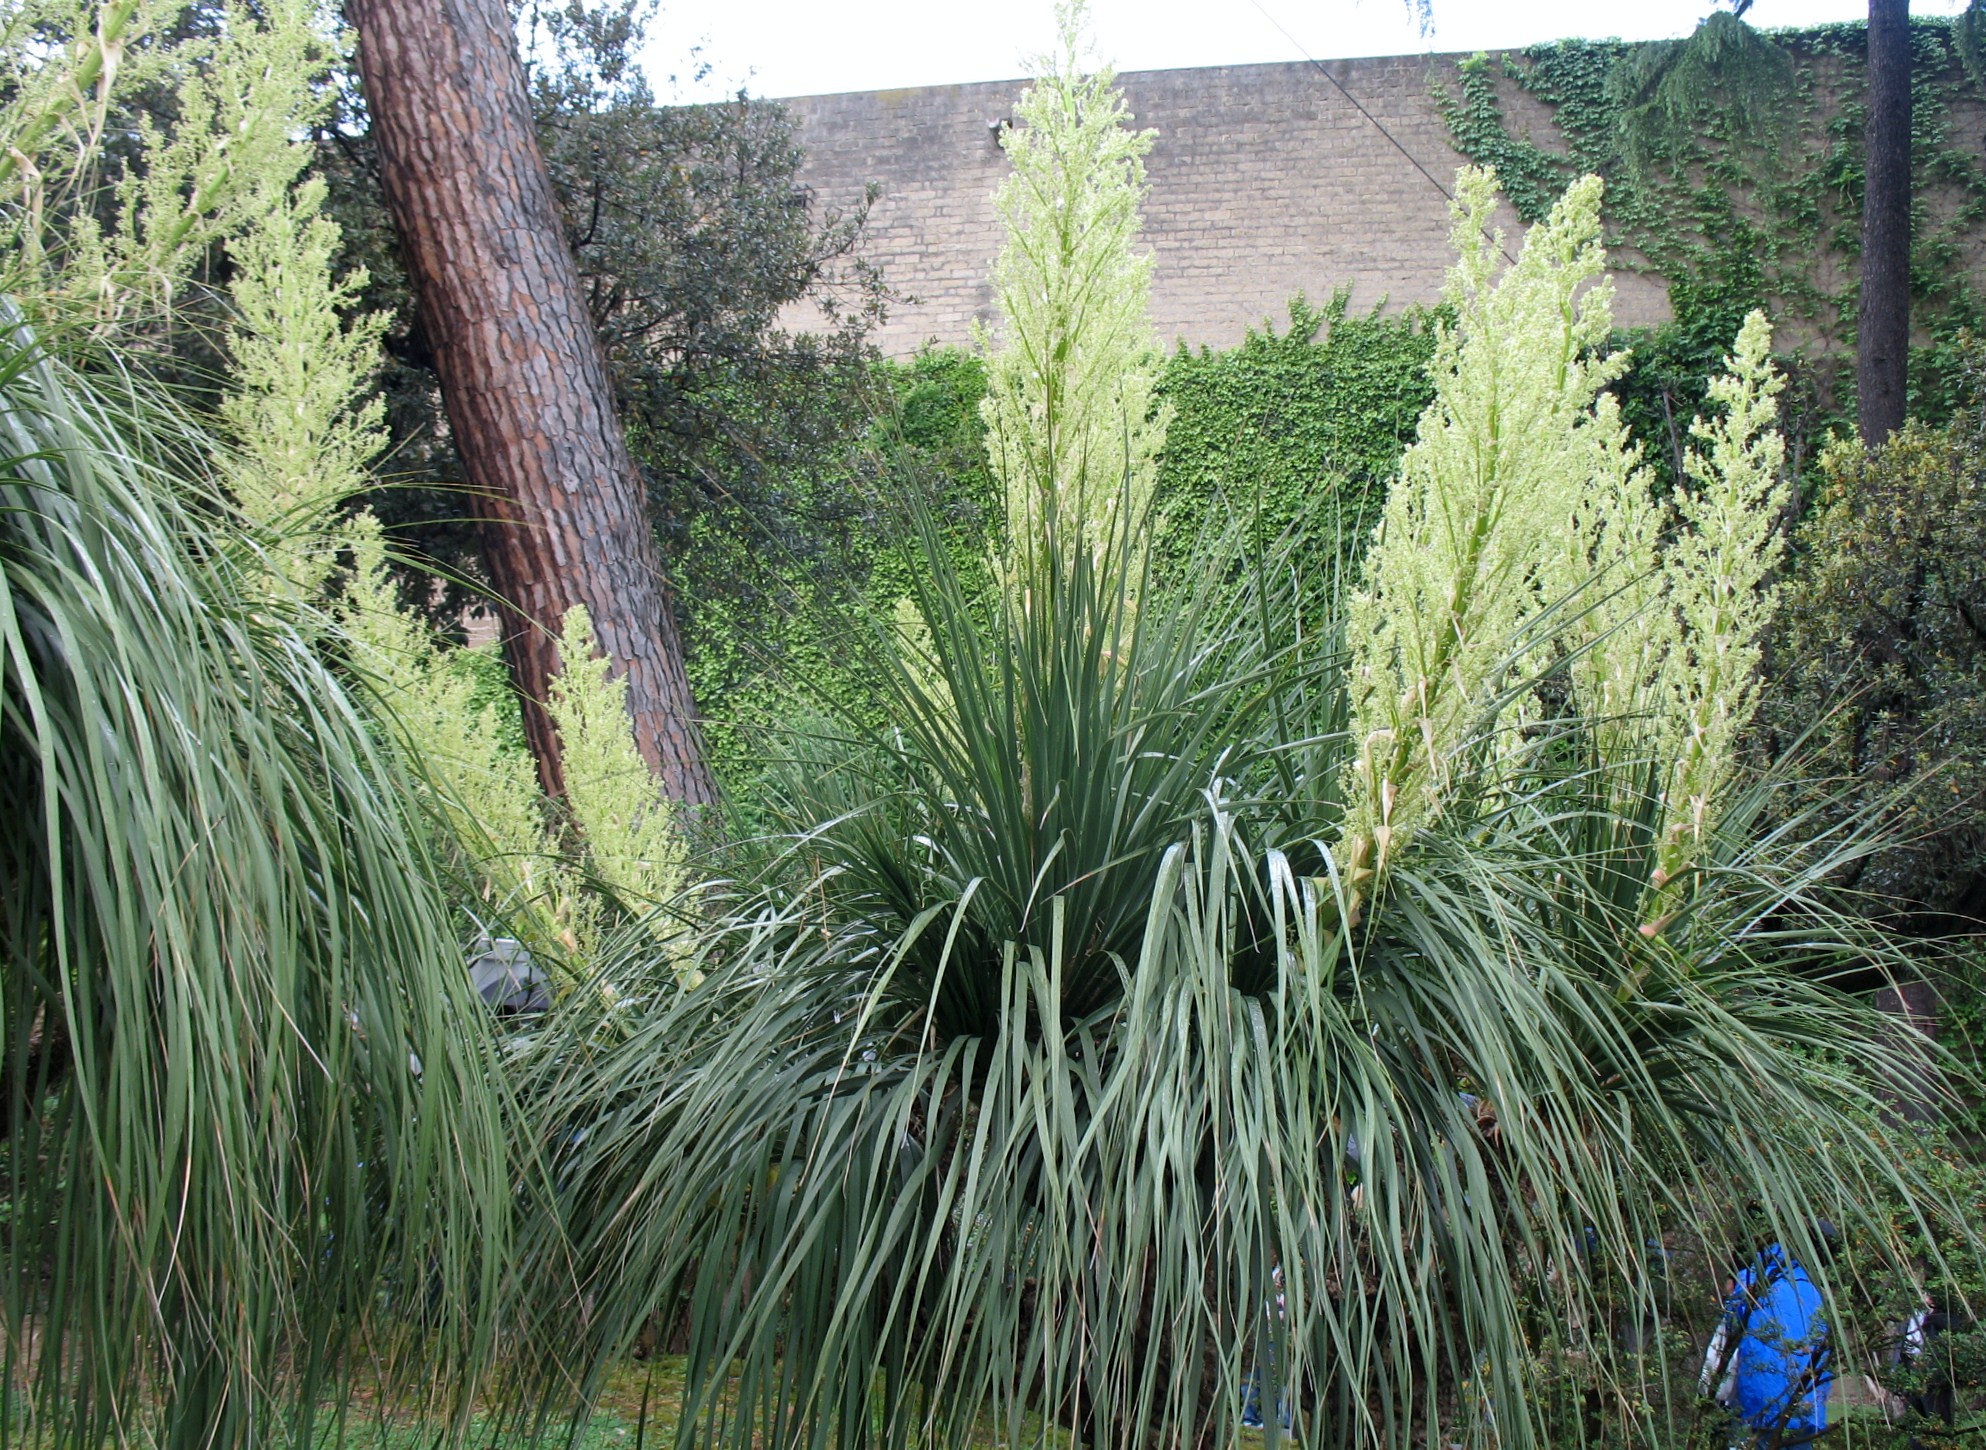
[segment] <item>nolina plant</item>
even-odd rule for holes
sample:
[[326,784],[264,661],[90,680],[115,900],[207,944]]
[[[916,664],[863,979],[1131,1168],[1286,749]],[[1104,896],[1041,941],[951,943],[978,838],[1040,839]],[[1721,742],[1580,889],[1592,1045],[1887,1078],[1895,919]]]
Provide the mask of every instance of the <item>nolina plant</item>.
[[[0,227],[5,230],[0,365],[0,874],[0,1185],[6,1220],[0,1278],[0,1431],[54,1444],[245,1445],[318,1438],[362,1347],[387,1388],[412,1340],[425,1371],[451,1388],[432,1402],[462,1412],[491,1352],[514,1183],[487,1036],[403,771],[373,737],[375,718],[329,661],[351,645],[297,566],[324,537],[299,545],[293,481],[308,473],[314,420],[263,404],[304,370],[249,277],[237,293],[246,341],[228,418],[267,446],[236,453],[130,380],[130,351],[214,245],[235,241],[237,261],[266,283],[275,257],[313,254],[312,192],[292,192],[329,45],[313,3],[230,5],[205,39],[172,36],[179,8],[121,0],[9,6],[0,26]],[[171,83],[170,122],[125,127],[134,94]],[[106,196],[101,142],[113,125],[130,169]],[[276,211],[265,238],[242,234]]]
[[232,366],[220,413],[234,444],[228,468],[230,489],[247,520],[266,529],[289,585],[307,594],[319,593],[335,569],[344,504],[368,485],[368,467],[384,445],[383,401],[361,400],[376,369],[386,316],[362,315],[347,324],[344,315],[367,281],[362,269],[341,279],[332,272],[340,234],[336,223],[322,214],[325,186],[312,177],[287,190],[254,229],[229,243],[234,318],[227,337]]
[[[0,344],[0,781],[9,828],[0,834],[0,1020],[5,1362],[0,1415],[54,1444],[146,1440],[170,1446],[250,1445],[311,1430],[361,1344],[397,1371],[403,1333],[418,1341],[427,1374],[471,1386],[490,1353],[512,1187],[485,1032],[402,773],[373,740],[369,716],[319,654],[338,640],[337,624],[307,599],[270,592],[261,538],[237,527],[218,488],[158,465],[162,422],[39,356],[17,322]],[[179,426],[171,440],[184,458],[199,440]]]
[[[494,1350],[514,1201],[530,1183],[531,1147],[506,1138],[502,1072],[466,972],[437,845],[462,844],[504,911],[531,915],[569,879],[548,841],[528,765],[511,770],[436,640],[394,600],[377,525],[341,516],[378,444],[377,411],[353,404],[377,346],[377,322],[340,317],[352,289],[331,272],[336,240],[302,143],[332,46],[315,3],[228,4],[209,38],[174,36],[175,5],[48,0],[0,19],[0,206],[8,233],[0,374],[0,779],[8,828],[0,843],[0,1192],[6,1225],[0,1295],[0,1430],[53,1444],[147,1443],[210,1448],[340,1435],[357,1375],[388,1405],[409,1382],[460,1431]],[[230,249],[234,311],[218,438],[129,382],[129,348],[214,245]],[[97,190],[104,130],[142,87],[173,82],[172,120],[120,136],[143,160],[109,198]],[[612,712],[595,708],[583,729],[597,743],[614,735]],[[335,579],[341,545],[356,556],[353,579]]]
[[[0,158],[1,235],[8,241],[4,285],[36,316],[110,340],[168,310],[212,246],[241,236],[284,205],[285,194],[310,159],[297,137],[329,104],[322,82],[335,43],[312,0],[275,0],[221,5],[210,31],[174,34],[180,11],[154,0],[39,0],[8,7],[0,22],[0,70],[7,78],[0,125],[10,147]],[[116,133],[143,158],[110,187],[104,185],[105,137]],[[150,87],[171,88],[171,120],[131,117],[128,107]]]
[[[1812,889],[1855,839],[1837,834],[1828,859],[1759,827],[1758,790],[1725,771],[1691,840],[1686,907],[1647,933],[1650,886],[1676,824],[1697,719],[1672,704],[1712,692],[1741,714],[1745,682],[1675,672],[1751,627],[1738,583],[1763,546],[1747,522],[1769,508],[1762,332],[1748,328],[1681,522],[1730,587],[1679,580],[1655,560],[1664,529],[1608,403],[1597,181],[1580,182],[1503,276],[1479,235],[1493,179],[1462,177],[1455,324],[1361,591],[1331,619],[1297,618],[1278,577],[1219,547],[1187,574],[1203,592],[1180,595],[1143,579],[1133,534],[1037,554],[1064,608],[964,589],[929,526],[918,659],[897,669],[892,728],[792,773],[788,852],[724,898],[696,945],[697,988],[651,994],[616,1037],[549,1035],[532,1094],[555,1152],[560,1205],[532,1225],[526,1266],[555,1372],[597,1373],[651,1312],[682,1314],[689,1350],[681,1444],[964,1445],[992,1426],[1006,1444],[1231,1444],[1248,1380],[1278,1392],[1305,1440],[1328,1445],[1533,1444],[1547,1428],[1525,1379],[1542,1334],[1570,1340],[1601,1403],[1634,1403],[1603,1328],[1613,1307],[1654,1314],[1661,1272],[1647,1245],[1675,1228],[1725,1250],[1746,1201],[1802,1255],[1817,1211],[1880,1254],[1895,1230],[1869,1204],[1930,1202],[1881,1119],[1885,1042],[1875,1013],[1830,986],[1831,973],[1888,949]],[[1226,612],[1233,577],[1253,598]],[[1652,1441],[1677,1427],[1631,1420]]]

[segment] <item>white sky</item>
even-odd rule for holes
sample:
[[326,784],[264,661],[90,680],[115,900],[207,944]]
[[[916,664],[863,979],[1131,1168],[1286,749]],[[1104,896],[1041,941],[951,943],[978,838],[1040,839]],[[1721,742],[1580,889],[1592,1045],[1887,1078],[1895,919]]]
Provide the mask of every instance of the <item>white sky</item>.
[[[659,99],[712,100],[744,88],[772,97],[1006,79],[1023,74],[1026,58],[1043,50],[1052,38],[1053,0],[667,0],[651,31],[646,61]],[[1714,0],[1433,0],[1434,29],[1424,38],[1400,0],[1104,0],[1091,0],[1092,26],[1099,51],[1121,71],[1178,67],[1501,48],[1575,36],[1647,39],[1687,34]],[[1763,28],[1866,18],[1866,0],[1756,0],[1746,18]],[[1966,0],[1911,0],[1915,15],[1955,15]],[[699,60],[711,68],[702,83],[688,79]]]

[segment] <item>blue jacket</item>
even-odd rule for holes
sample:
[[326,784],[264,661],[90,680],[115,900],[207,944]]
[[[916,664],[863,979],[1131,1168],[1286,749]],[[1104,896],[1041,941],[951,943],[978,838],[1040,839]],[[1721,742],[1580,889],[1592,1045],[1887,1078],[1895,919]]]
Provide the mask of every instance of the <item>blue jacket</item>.
[[1726,1305],[1726,1322],[1736,1343],[1734,1408],[1761,1434],[1783,1429],[1782,1443],[1795,1446],[1826,1428],[1826,1400],[1833,1380],[1831,1346],[1820,1294],[1805,1271],[1776,1241],[1763,1249],[1754,1265],[1740,1273]]

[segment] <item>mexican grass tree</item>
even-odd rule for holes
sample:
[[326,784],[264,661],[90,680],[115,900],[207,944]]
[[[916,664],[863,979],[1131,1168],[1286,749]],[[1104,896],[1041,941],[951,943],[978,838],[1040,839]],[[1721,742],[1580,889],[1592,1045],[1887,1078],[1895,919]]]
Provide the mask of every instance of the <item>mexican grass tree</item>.
[[228,486],[242,514],[282,548],[281,571],[291,585],[307,593],[321,591],[337,565],[347,501],[370,483],[368,469],[385,447],[384,402],[364,395],[377,366],[387,318],[381,313],[346,318],[368,277],[363,267],[341,277],[334,270],[341,229],[323,213],[326,185],[314,176],[288,189],[255,228],[230,241],[232,322],[227,341],[231,365],[219,413],[232,441]]
[[1756,311],[1743,324],[1725,375],[1709,383],[1717,416],[1693,421],[1684,483],[1672,507],[1658,500],[1607,385],[1624,371],[1626,356],[1599,351],[1611,328],[1611,284],[1603,275],[1599,177],[1576,181],[1499,277],[1500,243],[1489,227],[1495,176],[1470,168],[1459,174],[1453,239],[1462,257],[1445,290],[1458,324],[1444,331],[1432,368],[1436,392],[1390,494],[1350,610],[1352,759],[1341,788],[1347,807],[1337,858],[1354,914],[1399,847],[1452,804],[1457,774],[1527,749],[1528,730],[1550,712],[1535,685],[1555,677],[1553,698],[1577,711],[1601,761],[1615,772],[1643,762],[1663,814],[1650,903],[1677,900],[1666,888],[1706,846],[1735,771],[1740,736],[1758,707],[1760,642],[1774,603],[1779,520],[1786,501],[1767,321]]
[[[1503,276],[1477,239],[1493,183],[1473,174],[1461,186],[1456,322],[1436,362],[1437,391],[1362,582],[1321,619],[1295,613],[1306,592],[1215,544],[1183,596],[1141,578],[1133,529],[1049,563],[1070,607],[1051,620],[1005,589],[991,602],[960,586],[934,526],[918,603],[931,633],[894,679],[892,729],[792,771],[788,853],[734,890],[696,948],[701,985],[679,992],[666,966],[626,1032],[551,1034],[536,1093],[557,1151],[561,1214],[532,1231],[544,1339],[574,1375],[597,1369],[650,1313],[678,1314],[689,1342],[683,1444],[963,1444],[988,1428],[1012,1443],[1219,1444],[1234,1441],[1245,1384],[1281,1398],[1304,1437],[1323,1444],[1532,1443],[1551,1428],[1527,1377],[1548,1345],[1573,1351],[1601,1413],[1644,1440],[1668,1433],[1612,1350],[1611,1317],[1657,1311],[1662,1241],[1735,1248],[1747,1210],[1804,1254],[1818,1212],[1880,1251],[1892,1228],[1869,1204],[1915,1191],[1880,1113],[1886,1054],[1874,1014],[1830,983],[1886,949],[1817,890],[1862,844],[1851,831],[1802,845],[1763,824],[1771,783],[1724,777],[1663,930],[1643,932],[1670,811],[1664,751],[1693,736],[1660,682],[1694,629],[1653,551],[1666,529],[1607,403],[1596,182],[1580,183]],[[1708,510],[1685,521],[1713,554],[1747,531],[1707,529]],[[1762,392],[1739,347],[1733,399]]]
[[205,470],[212,446],[146,403],[42,361],[17,323],[0,348],[0,784],[9,828],[0,835],[0,1193],[4,1193],[0,1421],[48,1443],[150,1442],[202,1447],[312,1438],[313,1413],[339,1399],[354,1364],[395,1366],[403,1344],[421,1341],[424,1389],[451,1404],[490,1352],[512,1185],[486,1029],[400,773],[375,744],[369,716],[325,658],[340,647],[334,621],[297,593],[269,588],[277,567]]
[[[230,500],[253,531],[272,592],[341,590],[346,661],[387,704],[381,719],[436,825],[437,845],[474,891],[478,916],[528,938],[538,951],[575,951],[606,915],[572,863],[639,911],[683,888],[681,852],[657,852],[661,819],[636,781],[582,782],[578,794],[599,811],[641,816],[649,840],[638,881],[628,861],[625,821],[549,806],[500,748],[499,710],[476,702],[465,665],[400,600],[385,541],[367,515],[347,516],[385,442],[379,402],[362,400],[376,364],[384,318],[349,314],[366,276],[336,271],[340,237],[320,180],[307,176],[311,128],[327,107],[326,77],[346,38],[314,0],[214,4],[201,26],[181,26],[180,7],[143,0],[37,0],[0,15],[0,139],[0,284],[33,317],[58,323],[47,335],[64,343],[129,348],[168,312],[202,262],[224,247],[229,264],[219,424],[232,445],[218,454]],[[584,721],[589,750],[615,756],[633,724],[596,709]],[[583,651],[558,660],[569,671],[591,662]],[[590,850],[595,834],[620,844]]]
[[[390,1368],[406,1334],[427,1342],[452,1397],[489,1353],[511,1184],[481,1017],[400,770],[373,743],[377,714],[329,663],[352,644],[307,594],[325,550],[322,520],[297,494],[316,472],[353,472],[323,444],[369,338],[317,355],[295,324],[338,332],[337,295],[298,298],[299,263],[322,281],[330,250],[299,136],[325,104],[320,84],[336,44],[306,0],[216,7],[212,29],[182,30],[178,7],[121,0],[57,0],[12,8],[0,25],[6,290],[57,351],[90,357],[87,374],[43,357],[11,303],[0,349],[0,777],[6,797],[0,912],[0,1190],[6,1195],[0,1425],[53,1443],[143,1439],[201,1447],[309,1435],[359,1352]],[[246,445],[229,451],[129,385],[118,367],[217,245],[233,242],[239,326],[224,421]],[[169,118],[134,124],[132,112],[169,91]],[[113,136],[125,167],[104,162]]]

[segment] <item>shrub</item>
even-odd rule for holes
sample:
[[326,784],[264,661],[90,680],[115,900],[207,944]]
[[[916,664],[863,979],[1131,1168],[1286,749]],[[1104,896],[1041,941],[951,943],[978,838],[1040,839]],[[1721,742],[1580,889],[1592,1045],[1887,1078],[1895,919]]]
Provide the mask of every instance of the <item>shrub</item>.
[[1789,604],[1773,648],[1773,704],[1766,718],[1775,744],[1809,734],[1819,769],[1852,788],[1835,797],[1834,819],[1852,811],[1893,810],[1899,818],[1895,834],[1847,882],[1868,900],[1919,912],[1949,912],[1976,920],[1986,913],[1986,829],[1986,497],[1986,356],[1975,346],[1970,359],[1971,399],[1947,426],[1932,429],[1915,422],[1876,450],[1841,442],[1822,458],[1824,493],[1796,536],[1796,562],[1787,586]]
[[0,808],[14,825],[0,833],[1,1192],[5,1210],[4,1312],[13,1359],[7,1403],[53,1442],[101,1443],[141,1433],[174,1444],[254,1444],[292,1433],[308,1439],[329,1376],[364,1336],[392,1381],[411,1332],[424,1369],[459,1390],[473,1385],[490,1352],[512,1191],[487,1039],[405,777],[374,739],[369,712],[324,659],[350,643],[311,601],[268,587],[275,561],[211,483],[180,471],[198,436],[175,425],[164,468],[160,413],[134,417],[26,346],[17,326],[0,352]]

